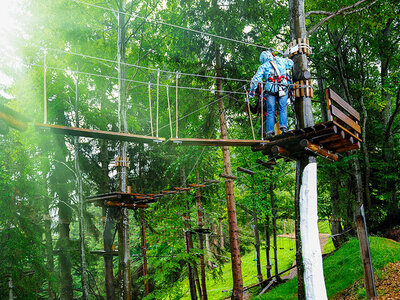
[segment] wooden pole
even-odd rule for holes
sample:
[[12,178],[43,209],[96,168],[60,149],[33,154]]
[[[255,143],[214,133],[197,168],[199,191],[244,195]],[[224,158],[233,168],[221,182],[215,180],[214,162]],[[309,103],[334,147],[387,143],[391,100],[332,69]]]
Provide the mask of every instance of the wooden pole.
[[[296,161],[295,213],[296,221],[295,225],[296,241],[296,258],[298,281],[298,300],[306,300],[306,293],[308,299],[327,299],[324,279],[323,276],[321,251],[318,247],[319,243],[318,224],[312,220],[308,220],[299,214],[302,212],[313,217],[317,212],[317,204],[316,200],[317,192],[315,183],[316,181],[316,157],[307,154]],[[292,40],[297,40],[298,42],[307,37],[307,33],[305,22],[304,0],[289,0],[289,16],[291,35]],[[296,96],[295,107],[296,122],[297,128],[306,128],[314,125],[311,102],[311,98],[301,94]],[[293,73],[293,78],[294,82],[305,80],[305,74],[308,74],[308,62],[306,53],[298,53],[292,58],[294,62]],[[311,245],[303,244],[301,240],[303,236],[307,236],[309,241],[314,241]],[[303,260],[304,253],[313,257],[304,257],[308,262],[305,270]],[[307,279],[306,290],[304,287],[304,280]],[[304,249],[301,247],[312,247],[312,249]],[[300,228],[302,228],[307,232],[301,232]]]
[[43,83],[44,87],[44,100],[43,98],[44,104],[44,124],[48,123],[47,122],[47,73],[46,56],[47,52],[45,48],[44,53],[44,62],[43,73],[44,79]]
[[363,204],[360,209],[360,214],[356,216],[356,222],[357,234],[359,241],[362,262],[364,275],[364,283],[366,291],[366,295],[368,300],[373,299],[377,299],[377,295],[375,283],[374,273],[372,263],[369,243],[366,222]]
[[[202,232],[200,232],[198,236],[199,238],[200,261],[200,270],[201,290],[200,297],[202,300],[206,300],[207,298],[206,281],[205,271],[204,252],[203,253],[204,247],[204,240],[203,236],[204,236]],[[196,195],[197,217],[197,224],[200,230],[203,226],[202,214],[201,209],[202,211],[201,194],[199,187],[196,191]],[[196,184],[199,184],[199,173],[197,168],[196,171]]]

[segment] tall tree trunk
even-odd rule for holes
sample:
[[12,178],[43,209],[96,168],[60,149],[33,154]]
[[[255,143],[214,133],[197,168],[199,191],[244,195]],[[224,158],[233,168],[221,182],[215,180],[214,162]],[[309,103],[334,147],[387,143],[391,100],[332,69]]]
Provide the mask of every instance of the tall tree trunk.
[[[45,241],[46,247],[47,271],[48,269],[49,274],[48,285],[48,298],[49,300],[53,300],[55,296],[53,287],[52,283],[52,279],[54,275],[54,262],[53,243],[51,231],[51,227],[50,204],[50,199],[49,199],[46,194],[45,201],[45,215],[43,216],[44,222]],[[46,186],[47,186],[47,182],[46,181]]]
[[[302,300],[306,298],[311,299],[327,299],[322,267],[322,255],[319,242],[317,215],[316,158],[305,153],[304,157],[296,161],[296,181],[295,204],[296,226],[296,259],[298,274],[298,298]],[[307,34],[305,23],[304,0],[289,0],[290,26],[292,40],[299,38],[306,38]],[[311,102],[311,98],[305,96],[296,98],[295,106],[295,110],[299,128],[305,128],[314,125]],[[293,75],[294,83],[304,79],[304,74],[308,69],[308,62],[305,54],[298,54],[293,57],[294,62]],[[308,214],[312,219],[307,219],[302,214]],[[303,261],[304,263],[304,276],[303,273]],[[299,238],[299,233],[301,236],[301,242]],[[304,282],[306,288],[304,293]],[[303,257],[302,262],[301,253]]]
[[[206,281],[205,271],[204,252],[204,243],[203,236],[204,236],[202,232],[200,232],[198,236],[199,238],[200,260],[200,269],[201,287],[201,291],[200,295],[202,300],[206,300],[207,298]],[[197,217],[197,224],[200,230],[201,229],[203,228],[203,219],[201,210],[202,210],[201,196],[200,189],[197,189],[196,194]],[[196,171],[196,183],[199,184],[199,172],[197,168]]]
[[260,249],[260,240],[258,226],[258,219],[257,210],[254,198],[252,199],[253,209],[253,222],[254,229],[253,227],[255,242],[256,257],[256,261],[257,277],[259,282],[262,282],[263,280],[262,272],[261,268]]
[[[76,188],[78,197],[79,209],[79,226],[80,248],[81,274],[82,299],[87,300],[89,297],[87,278],[86,260],[85,251],[85,247],[84,240],[85,242],[84,221],[84,207],[83,190],[82,177],[79,162],[79,149],[78,138],[76,135],[74,138],[74,162],[76,177]],[[75,126],[79,129],[79,116],[78,99],[79,101],[78,92],[78,84],[79,80],[78,75],[76,75],[75,90],[75,108],[74,106],[75,114]]]
[[339,194],[337,178],[338,173],[331,169],[330,174],[330,187],[331,187],[330,191],[332,211],[331,222],[331,232],[333,236],[332,239],[335,249],[339,249],[345,240],[342,234],[343,232],[340,219],[340,214],[338,204],[340,200],[339,198]]
[[272,182],[270,185],[270,196],[272,212],[272,224],[273,238],[274,258],[274,263],[275,275],[278,282],[282,281],[279,275],[279,267],[278,252],[277,241],[276,222],[276,211],[274,201],[274,185]]
[[271,271],[271,266],[270,247],[270,241],[269,222],[269,218],[267,215],[264,225],[265,240],[266,248],[265,246],[266,260],[266,270],[267,278],[269,278],[272,276]]
[[[118,123],[120,132],[128,132],[127,117],[127,89],[126,50],[126,31],[125,8],[125,0],[118,0],[118,20],[117,35],[118,33],[117,48],[118,76]],[[121,208],[121,215],[117,226],[118,230],[118,235],[119,247],[118,251],[119,257],[119,271],[120,299],[131,299],[130,265],[129,232],[129,224],[128,209],[124,208]],[[122,162],[122,166],[119,167],[119,189],[122,193],[127,191],[128,153],[127,148],[129,143],[125,142],[121,142],[119,153],[119,157]]]
[[141,244],[143,260],[143,272],[144,282],[145,292],[145,296],[148,296],[149,292],[149,282],[147,277],[148,273],[147,264],[147,253],[146,238],[145,223],[144,214],[143,210],[140,211],[141,227]]
[[[73,299],[73,286],[71,270],[72,267],[70,251],[70,230],[69,226],[71,221],[72,215],[71,205],[65,184],[67,181],[67,173],[65,168],[61,163],[56,163],[55,173],[57,177],[56,179],[58,198],[59,232],[59,257],[60,279],[60,300],[68,300]],[[65,158],[62,153],[65,147],[64,137],[55,137],[58,142],[59,148],[55,155],[57,161],[64,162]]]
[[218,221],[219,219],[219,234],[218,232],[219,236],[219,247],[221,250],[221,251],[225,248],[224,241],[223,224],[223,218],[219,218]]
[[[241,263],[238,236],[238,232],[235,202],[233,187],[233,181],[230,179],[225,179],[225,186],[227,202],[228,219],[229,227],[230,244],[232,268],[233,284],[233,288],[232,299],[243,299],[243,283],[241,269]],[[217,85],[216,83],[219,109],[219,113],[221,134],[221,139],[228,139],[228,134],[227,129],[225,112],[223,100],[221,98],[222,83],[220,77],[222,77],[221,62],[219,45],[216,43],[216,67]],[[224,172],[226,175],[231,175],[230,149],[226,146],[222,147]]]

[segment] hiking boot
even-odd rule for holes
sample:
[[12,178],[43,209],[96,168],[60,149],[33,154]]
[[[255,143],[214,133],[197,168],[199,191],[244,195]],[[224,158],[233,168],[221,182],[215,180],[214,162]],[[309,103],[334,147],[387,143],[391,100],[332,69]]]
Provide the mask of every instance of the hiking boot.
[[264,139],[270,139],[274,136],[274,132],[269,132],[264,134]]
[[281,128],[280,129],[282,134],[287,133],[288,132],[288,128],[287,127],[283,127]]

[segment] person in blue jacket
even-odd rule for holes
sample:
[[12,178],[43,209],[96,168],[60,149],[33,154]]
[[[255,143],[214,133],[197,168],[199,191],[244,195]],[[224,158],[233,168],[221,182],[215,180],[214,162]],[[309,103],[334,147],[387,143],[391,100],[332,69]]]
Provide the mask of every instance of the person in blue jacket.
[[[265,81],[263,84],[264,96],[266,107],[266,118],[264,134],[264,138],[269,138],[274,135],[275,107],[276,98],[278,98],[278,106],[280,126],[282,133],[288,132],[287,123],[287,108],[286,110],[289,86],[289,78],[287,75],[287,69],[291,69],[293,65],[293,61],[291,60],[275,56],[272,51],[268,50],[262,52],[260,56],[260,61],[261,65],[251,81],[249,97],[253,97],[259,83]],[[261,127],[258,132],[261,134]]]

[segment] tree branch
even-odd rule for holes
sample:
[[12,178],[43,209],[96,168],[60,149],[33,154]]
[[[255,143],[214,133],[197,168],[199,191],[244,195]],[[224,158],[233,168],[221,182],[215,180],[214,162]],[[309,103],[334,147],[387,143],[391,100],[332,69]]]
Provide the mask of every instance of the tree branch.
[[321,26],[328,21],[333,18],[339,15],[347,15],[360,12],[361,11],[368,8],[377,2],[377,0],[375,0],[366,6],[358,9],[350,10],[368,1],[370,0],[360,0],[352,5],[342,8],[335,12],[317,11],[310,11],[306,13],[306,18],[311,15],[327,15],[327,17],[323,19],[315,25],[307,32],[307,36],[311,35],[314,32]]

